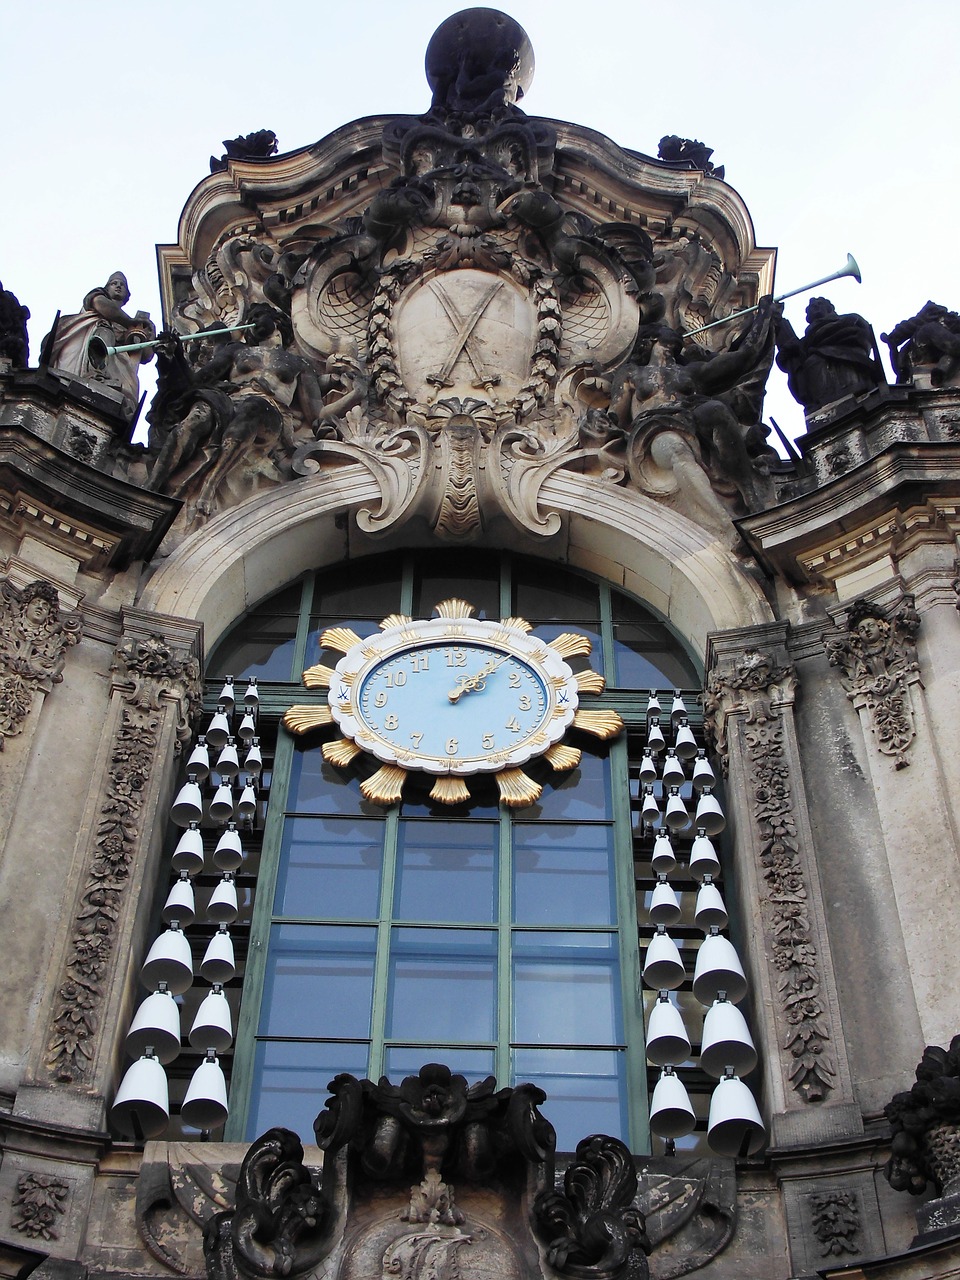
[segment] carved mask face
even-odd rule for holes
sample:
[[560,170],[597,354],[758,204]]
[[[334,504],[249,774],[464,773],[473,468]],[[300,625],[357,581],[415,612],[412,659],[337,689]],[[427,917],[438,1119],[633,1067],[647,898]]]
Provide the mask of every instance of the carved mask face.
[[35,625],[42,625],[48,621],[51,615],[51,605],[44,597],[35,596],[26,604],[25,615],[28,620]]
[[869,616],[862,619],[857,625],[857,632],[861,639],[871,644],[881,638],[881,630],[878,620],[873,617]]

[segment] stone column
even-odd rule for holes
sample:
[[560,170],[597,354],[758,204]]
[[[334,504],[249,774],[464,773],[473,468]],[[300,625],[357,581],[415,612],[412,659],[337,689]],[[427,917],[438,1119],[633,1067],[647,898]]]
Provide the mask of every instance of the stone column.
[[728,812],[734,830],[736,882],[745,929],[752,941],[743,958],[752,979],[753,998],[763,1050],[764,1089],[774,1146],[839,1140],[862,1133],[862,1121],[852,1088],[803,785],[793,709],[798,680],[786,654],[786,622],[713,634],[708,642],[707,722],[727,776]]

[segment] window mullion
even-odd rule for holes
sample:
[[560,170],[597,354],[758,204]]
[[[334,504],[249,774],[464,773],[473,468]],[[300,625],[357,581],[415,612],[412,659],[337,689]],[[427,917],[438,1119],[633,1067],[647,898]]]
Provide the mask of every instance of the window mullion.
[[498,918],[497,1047],[495,1061],[495,1075],[501,1086],[510,1080],[512,1068],[510,1046],[512,1027],[512,857],[513,825],[509,808],[501,804],[499,834]]
[[389,809],[385,816],[383,850],[383,867],[377,935],[376,959],[371,1016],[371,1038],[368,1071],[370,1079],[378,1079],[384,1072],[384,1048],[389,982],[391,939],[394,906],[399,818],[399,806],[395,805]]

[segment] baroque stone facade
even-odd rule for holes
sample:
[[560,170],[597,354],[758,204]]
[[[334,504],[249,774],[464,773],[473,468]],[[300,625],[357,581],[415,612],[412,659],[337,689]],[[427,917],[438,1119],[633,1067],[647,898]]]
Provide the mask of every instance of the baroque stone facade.
[[[774,251],[756,246],[747,209],[702,142],[668,134],[657,157],[525,110],[534,65],[527,35],[506,15],[480,9],[448,19],[426,51],[431,102],[421,114],[366,118],[297,153],[264,129],[229,140],[187,201],[178,242],[159,246],[163,325],[128,310],[129,288],[121,271],[74,302],[28,368],[27,307],[0,289],[0,929],[8,981],[0,993],[0,1268],[4,1275],[665,1280],[701,1270],[718,1280],[779,1280],[793,1274],[951,1275],[958,1263],[956,1027],[950,947],[960,919],[957,547],[960,536],[958,317],[922,300],[884,335],[896,381],[888,384],[867,321],[811,299],[804,333],[793,332],[772,300]],[[285,1120],[248,1133],[241,1113],[264,1075],[258,1002],[292,767],[357,791],[356,828],[496,830],[495,857],[507,859],[508,832],[533,865],[549,805],[565,840],[583,823],[608,835],[620,941],[609,1059],[640,1066],[612,1076],[562,1020],[573,985],[594,983],[598,956],[547,1000],[558,1038],[548,1086],[503,1077],[513,1056],[542,1046],[514,1040],[505,993],[519,920],[504,906],[497,962],[505,962],[495,1036],[482,1035],[475,1076],[429,1060],[428,1037],[377,1034],[401,1066],[369,1080],[348,1054],[377,1036],[334,1036],[333,1066],[309,1022],[317,988],[303,987],[304,1062],[282,1061],[314,1113],[316,1147]],[[418,616],[411,562],[451,598],[467,555],[500,555],[502,574],[483,609],[573,662],[563,696],[595,695],[596,712],[555,708],[573,726],[514,806],[484,792],[483,768],[434,792],[378,792],[387,816],[367,805],[370,774],[349,741],[299,749],[279,723],[304,667],[307,703],[296,707],[324,732],[341,637],[361,666],[343,669],[341,711],[381,632]],[[210,944],[198,921],[219,893],[215,942],[237,941],[209,992],[228,1007],[230,1030],[199,1019],[200,987],[179,994],[174,1014],[195,1069],[231,1075],[228,1128],[155,1026],[124,1037],[145,1001],[137,977],[160,914],[189,949]],[[661,883],[651,816],[674,801],[713,816],[690,824],[712,871],[698,874],[675,804],[677,995],[651,992],[659,1017],[683,1013],[689,1040],[658,1051],[637,995]],[[220,756],[214,735],[189,769],[235,808],[240,854],[216,848],[206,792],[176,815],[184,837],[167,823],[187,743],[230,697],[244,764]],[[623,1118],[623,1135],[587,1131],[558,1153],[548,1115],[561,1070],[584,1051],[578,1081]],[[162,1141],[125,1141],[113,1106],[121,1077],[171,1081],[169,1129]],[[774,359],[786,370],[808,428],[787,460],[769,446],[762,392]],[[725,920],[746,991],[738,1013],[688,970]],[[463,707],[465,723],[496,703],[509,669],[499,654],[463,672],[441,700]],[[682,1105],[648,1132],[649,1096],[683,1076],[700,1090],[690,1123]],[[137,366],[156,355],[158,389],[134,444]],[[382,1014],[391,970],[378,952],[370,993],[338,1001]],[[369,919],[353,913],[336,927],[388,935],[391,880]],[[337,626],[319,623],[321,572],[341,570]],[[163,1129],[164,1104],[135,1093],[136,1134]],[[544,903],[586,872],[559,862],[537,884]],[[203,657],[242,633],[235,683]],[[720,1082],[708,1080],[711,1017],[743,1020],[714,1051]],[[643,751],[666,735],[675,796]],[[558,564],[587,590],[551,599]],[[350,603],[397,587],[396,612]],[[540,944],[556,932],[547,906],[527,930]],[[525,556],[530,626],[511,567]],[[149,998],[172,1004],[164,977],[142,980]],[[670,685],[704,670],[670,714]],[[512,904],[509,862],[498,866],[497,895]],[[591,756],[578,732],[608,725]],[[660,713],[635,688],[659,681]],[[562,940],[586,931],[582,919],[563,918]],[[276,674],[275,654],[300,663],[292,677]]]

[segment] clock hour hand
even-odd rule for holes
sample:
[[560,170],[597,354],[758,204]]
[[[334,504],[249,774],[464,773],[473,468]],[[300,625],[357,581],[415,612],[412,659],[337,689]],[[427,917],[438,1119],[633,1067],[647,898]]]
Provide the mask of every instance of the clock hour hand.
[[455,704],[463,694],[484,689],[486,677],[492,673],[507,660],[508,655],[503,655],[497,658],[490,659],[479,671],[472,675],[459,677],[456,687],[448,692],[448,699]]

